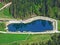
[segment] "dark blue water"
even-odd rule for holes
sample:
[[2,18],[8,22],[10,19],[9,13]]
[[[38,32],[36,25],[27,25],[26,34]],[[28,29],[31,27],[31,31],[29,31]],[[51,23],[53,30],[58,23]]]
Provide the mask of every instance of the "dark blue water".
[[13,32],[17,31],[21,31],[21,32],[25,31],[29,32],[27,31],[36,32],[41,32],[49,30],[53,30],[53,27],[52,22],[44,20],[34,20],[36,21],[31,21],[33,22],[25,24],[23,23],[13,23],[8,25],[8,30]]

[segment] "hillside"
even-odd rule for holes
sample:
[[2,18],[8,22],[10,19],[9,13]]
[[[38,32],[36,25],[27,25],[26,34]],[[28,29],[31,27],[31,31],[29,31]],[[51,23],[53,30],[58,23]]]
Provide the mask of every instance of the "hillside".
[[[53,18],[60,19],[59,16],[60,18],[60,9],[59,11],[60,7],[60,1],[58,0],[11,0],[12,4],[9,9],[9,11],[12,15],[14,18],[23,18],[24,20],[25,16],[27,19],[27,17],[31,17],[32,15],[39,16],[47,16]],[[13,12],[13,13],[12,14],[12,12]]]
[[3,2],[5,3],[12,2],[12,4],[9,8],[9,10],[8,10],[11,15],[15,18],[18,18],[23,19],[28,18],[34,16],[45,16],[57,19],[60,19],[59,16],[60,18],[60,0],[4,0]]

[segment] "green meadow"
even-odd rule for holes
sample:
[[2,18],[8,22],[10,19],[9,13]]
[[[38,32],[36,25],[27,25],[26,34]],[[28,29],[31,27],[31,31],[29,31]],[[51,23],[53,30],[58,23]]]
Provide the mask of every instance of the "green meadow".
[[41,40],[39,41],[44,41],[51,40],[51,37],[50,36],[52,35],[48,34],[38,34],[34,35],[30,34],[0,34],[0,44],[6,44],[10,43],[19,42],[23,43],[25,41],[33,42],[37,41]]

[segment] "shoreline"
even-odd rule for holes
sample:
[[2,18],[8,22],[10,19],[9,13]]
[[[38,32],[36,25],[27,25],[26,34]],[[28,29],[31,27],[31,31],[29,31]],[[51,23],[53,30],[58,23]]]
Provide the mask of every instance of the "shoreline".
[[[30,18],[26,20],[10,20],[7,22],[6,23],[6,28],[7,32],[1,32],[4,33],[11,33],[16,34],[14,33],[23,34],[34,34],[47,33],[53,33],[58,32],[57,25],[57,20],[51,18],[39,16],[31,18]],[[20,22],[25,23],[29,23],[35,20],[39,20],[37,19],[43,20],[47,20],[53,22],[53,30],[51,31],[37,32],[24,32],[26,31],[22,32],[18,31],[19,32],[9,32],[8,29],[7,25],[11,24],[12,23],[22,23]]]

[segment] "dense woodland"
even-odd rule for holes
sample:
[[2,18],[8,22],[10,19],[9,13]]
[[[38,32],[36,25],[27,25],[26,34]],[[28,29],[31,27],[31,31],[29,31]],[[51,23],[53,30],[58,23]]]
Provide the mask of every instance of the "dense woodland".
[[60,19],[60,0],[4,0],[4,2],[8,2],[6,3],[11,2],[12,2],[12,4],[9,8],[10,15],[11,13],[13,17],[16,18],[22,18],[22,19],[34,16],[45,16],[53,18]]

